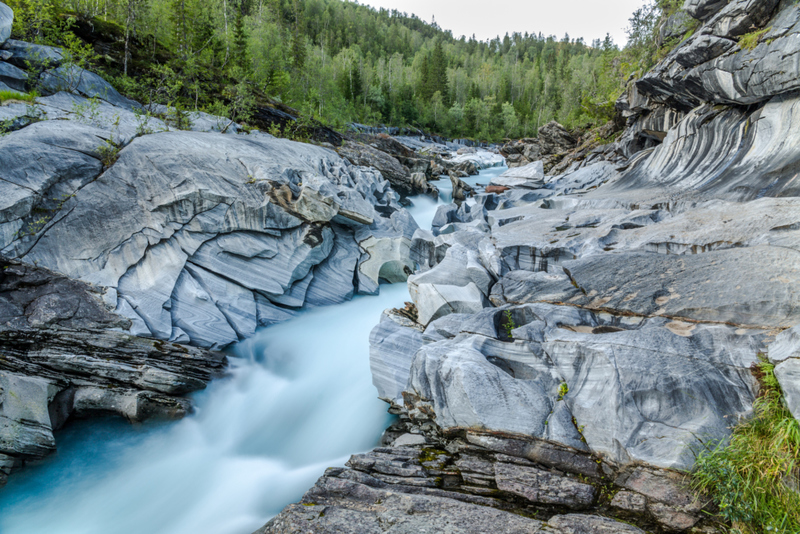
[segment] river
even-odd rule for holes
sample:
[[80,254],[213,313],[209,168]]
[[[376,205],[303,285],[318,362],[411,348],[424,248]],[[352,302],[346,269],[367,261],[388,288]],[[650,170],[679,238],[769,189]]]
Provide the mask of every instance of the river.
[[[379,297],[360,296],[340,305],[307,311],[290,321],[260,331],[231,349],[231,373],[193,396],[197,411],[179,422],[131,425],[117,418],[73,422],[57,434],[58,452],[10,477],[8,485],[0,491],[0,534],[251,534],[290,502],[297,501],[328,466],[342,466],[351,454],[373,448],[390,420],[386,404],[377,399],[369,368],[369,331],[377,324],[383,309],[400,306],[409,298],[406,284],[382,285]],[[418,196],[410,210],[420,226],[429,228],[438,205],[451,199],[451,185],[446,178],[434,183],[441,189],[439,202]],[[505,169],[497,166],[463,181],[484,184]]]

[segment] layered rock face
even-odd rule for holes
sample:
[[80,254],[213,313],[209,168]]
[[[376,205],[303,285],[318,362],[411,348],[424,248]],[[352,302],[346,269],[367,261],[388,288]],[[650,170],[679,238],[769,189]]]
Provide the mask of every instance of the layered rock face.
[[[532,447],[524,442],[468,432],[450,441],[447,448],[405,444],[401,446],[377,448],[369,453],[351,456],[346,468],[330,468],[297,504],[291,505],[254,534],[294,532],[336,533],[345,532],[371,533],[398,532],[451,532],[461,534],[480,534],[488,532],[571,534],[581,533],[636,534],[663,529],[670,531],[686,529],[698,523],[694,516],[704,505],[681,487],[681,477],[640,468],[618,473],[593,458],[556,445],[542,443]],[[696,532],[713,532],[704,528]]]
[[735,0],[728,2],[697,0],[687,0],[683,9],[703,23],[693,34],[675,48],[653,69],[642,78],[632,83],[617,105],[628,118],[629,126],[623,146],[628,155],[648,145],[648,139],[661,138],[688,112],[705,103],[738,106],[760,106],[775,97],[800,89],[798,77],[798,41],[800,37],[800,21],[792,1],[766,0]]
[[0,487],[4,484],[8,475],[26,461],[39,459],[55,450],[54,432],[70,418],[107,414],[119,415],[131,421],[141,421],[152,418],[179,418],[190,410],[190,403],[181,396],[204,387],[209,380],[223,371],[226,358],[221,354],[156,340],[135,337],[124,331],[131,325],[129,320],[114,313],[103,303],[100,289],[43,269],[2,258],[0,262],[0,342],[3,354],[0,360]]

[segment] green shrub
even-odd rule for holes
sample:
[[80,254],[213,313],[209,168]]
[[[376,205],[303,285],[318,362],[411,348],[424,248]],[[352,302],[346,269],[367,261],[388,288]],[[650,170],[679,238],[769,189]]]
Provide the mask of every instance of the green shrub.
[[755,371],[761,384],[761,394],[754,404],[754,417],[736,426],[728,444],[718,443],[699,454],[692,477],[694,488],[709,494],[719,508],[719,517],[732,523],[735,532],[746,534],[772,533],[777,534],[795,534],[800,532],[800,442],[800,424],[791,414],[785,405],[779,385],[774,373],[774,366],[762,359]]
[[508,338],[513,339],[513,335],[512,334],[513,330],[517,327],[514,322],[511,309],[504,311],[505,322],[502,324],[505,330]]
[[749,33],[742,36],[739,41],[739,45],[741,49],[751,51],[756,48],[762,37],[772,29],[772,27],[767,27],[767,28]]

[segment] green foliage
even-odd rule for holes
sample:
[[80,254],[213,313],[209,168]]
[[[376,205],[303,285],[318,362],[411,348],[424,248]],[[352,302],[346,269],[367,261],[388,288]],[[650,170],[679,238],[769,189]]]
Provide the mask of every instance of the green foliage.
[[4,103],[8,101],[27,102],[34,102],[38,95],[35,93],[21,93],[16,91],[12,91],[0,90],[0,104]]
[[763,533],[790,534],[800,532],[800,458],[800,425],[787,409],[777,380],[774,374],[774,366],[762,358],[756,370],[761,386],[761,393],[754,405],[755,417],[736,426],[729,443],[715,443],[699,455],[692,475],[694,487],[709,494],[719,508],[719,517],[731,522],[736,532],[743,534],[759,534]]
[[517,328],[513,319],[512,312],[510,309],[503,313],[504,318],[503,327],[505,331],[508,338],[513,339],[513,335],[512,334],[513,330]]
[[[254,108],[268,97],[287,104],[320,121],[339,128],[352,121],[420,127],[445,135],[497,141],[505,137],[535,136],[542,125],[554,119],[571,128],[602,125],[615,115],[614,104],[630,74],[642,72],[660,57],[655,37],[659,21],[677,8],[678,0],[659,0],[638,10],[631,19],[630,44],[621,51],[609,37],[587,44],[583,40],[517,32],[487,41],[455,36],[413,15],[340,0],[230,0],[215,2],[184,0],[8,0],[18,15],[14,30],[16,37],[67,47],[70,65],[99,67],[123,94],[147,104],[160,103],[177,111],[170,121],[174,127],[186,127],[185,111],[215,108],[238,121],[246,121]],[[116,43],[103,48],[103,58],[79,38],[100,33],[102,42]]]
[[117,161],[122,147],[112,139],[105,139],[103,144],[99,146],[97,150],[104,168],[110,167]]
[[566,382],[562,382],[559,387],[557,401],[562,401],[567,394],[568,394],[569,390],[568,384]]
[[750,51],[754,50],[761,40],[762,37],[767,33],[772,30],[772,27],[768,27],[763,29],[746,34],[740,37],[738,44],[741,49]]

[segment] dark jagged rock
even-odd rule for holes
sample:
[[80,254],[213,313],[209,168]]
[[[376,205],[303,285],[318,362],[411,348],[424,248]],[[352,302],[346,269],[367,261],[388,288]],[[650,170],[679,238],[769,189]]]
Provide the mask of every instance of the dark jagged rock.
[[256,108],[251,119],[254,125],[266,131],[270,131],[275,125],[283,131],[295,131],[296,135],[309,138],[319,143],[327,143],[334,147],[342,146],[343,138],[342,134],[326,126],[314,119],[307,121],[302,124],[299,123],[300,112],[280,102],[273,101],[266,105],[261,105]]
[[507,143],[500,149],[500,153],[506,158],[506,162],[509,168],[524,167],[541,159],[546,173],[558,172],[569,167],[573,164],[586,158],[589,152],[599,146],[598,134],[602,137],[610,136],[615,129],[612,123],[610,131],[608,125],[596,131],[589,132],[585,140],[576,137],[554,120],[539,129],[539,137],[522,139]]
[[0,62],[0,83],[2,83],[10,89],[20,92],[25,92],[28,82],[28,76],[26,72],[8,63],[4,63]]
[[557,154],[569,151],[577,145],[577,140],[561,125],[555,121],[551,121],[539,129],[539,138],[540,144],[543,154]]
[[[298,504],[290,505],[255,534],[306,532],[333,533],[446,531],[457,533],[512,532],[640,534],[658,529],[679,530],[699,524],[702,505],[670,474],[658,471],[627,471],[617,474],[602,462],[579,452],[563,449],[557,452],[546,442],[521,442],[510,438],[467,431],[464,435],[438,439],[426,434],[426,445],[381,447],[366,454],[353,456],[347,463],[349,468],[329,468]],[[619,498],[614,505],[609,497],[620,490],[627,496],[626,503],[637,503],[622,509]],[[584,461],[595,468],[590,472],[578,468]],[[651,480],[659,480],[659,491],[653,491]],[[682,526],[676,527],[678,514],[684,516]],[[677,496],[690,496],[688,503]],[[617,485],[605,482],[617,478]],[[406,439],[402,435],[395,443]]]
[[728,4],[729,0],[687,0],[684,4],[683,9],[693,17],[699,20],[704,21],[713,16]]
[[12,55],[7,61],[13,65],[21,69],[26,69],[32,66],[45,67],[56,67],[62,62],[64,53],[61,48],[54,47],[29,43],[17,40],[9,39],[0,48],[8,52]]
[[[800,88],[796,75],[796,44],[800,30],[796,5],[789,4],[773,16],[779,0],[734,0],[706,22],[693,36],[676,48],[652,70],[636,83],[639,91],[659,102],[686,111],[706,102],[745,105],[763,102],[776,95]],[[751,48],[735,44],[742,36],[764,27],[759,41]]]
[[3,354],[0,360],[0,485],[11,471],[26,461],[39,459],[55,450],[56,445],[53,431],[59,429],[69,418],[108,414],[121,415],[132,422],[154,418],[179,418],[190,410],[190,402],[180,396],[203,387],[224,369],[225,357],[221,354],[165,342],[139,338],[129,334],[130,321],[112,312],[104,303],[100,289],[41,268],[2,258],[0,264],[0,342]]
[[659,43],[662,45],[673,39],[681,38],[689,31],[695,23],[691,16],[685,11],[679,10],[665,21],[659,28]]
[[382,151],[362,143],[346,141],[338,150],[340,155],[356,165],[374,167],[380,171],[384,178],[388,180],[397,191],[404,195],[415,195],[415,189],[411,181],[411,174],[408,168],[403,165],[394,157]]

